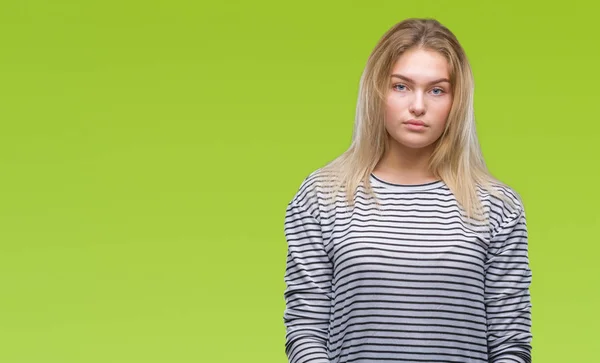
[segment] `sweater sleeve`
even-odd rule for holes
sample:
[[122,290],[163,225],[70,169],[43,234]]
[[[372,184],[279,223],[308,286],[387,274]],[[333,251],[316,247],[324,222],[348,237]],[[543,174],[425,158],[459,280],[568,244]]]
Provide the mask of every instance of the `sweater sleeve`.
[[320,222],[314,216],[295,199],[287,207],[285,219],[285,234],[288,248],[285,275],[284,280],[286,284],[284,321],[286,329],[285,351],[290,363],[329,363],[326,344],[328,336],[330,311],[332,268],[332,264],[324,248]]
[[532,277],[528,256],[528,235],[525,214],[522,208],[501,224],[492,238],[486,262],[485,291],[485,301],[487,317],[487,334],[489,363],[531,363],[531,306],[529,289]]

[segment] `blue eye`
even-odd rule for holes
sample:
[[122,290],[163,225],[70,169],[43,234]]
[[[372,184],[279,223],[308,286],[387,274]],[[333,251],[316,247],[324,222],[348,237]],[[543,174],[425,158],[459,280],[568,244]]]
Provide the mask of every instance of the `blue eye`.
[[439,93],[434,93],[435,95],[439,95],[443,93],[444,91],[440,88],[436,88],[432,91],[439,91]]
[[[401,84],[397,84],[392,87],[395,89],[397,89],[397,87],[406,87],[405,85]],[[400,89],[400,91],[404,90],[405,89]]]

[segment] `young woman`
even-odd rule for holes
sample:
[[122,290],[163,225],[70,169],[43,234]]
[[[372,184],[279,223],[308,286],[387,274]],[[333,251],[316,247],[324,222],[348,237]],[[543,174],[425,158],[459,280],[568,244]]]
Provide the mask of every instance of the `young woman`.
[[285,218],[285,234],[288,245],[285,300],[286,353],[290,362],[443,362],[514,363],[531,361],[531,306],[529,289],[532,275],[529,267],[526,219],[521,198],[514,190],[492,177],[486,168],[476,136],[473,107],[473,78],[467,56],[452,32],[434,19],[408,19],[393,26],[379,41],[369,58],[361,78],[353,139],[350,148],[337,158],[306,177],[288,206]]

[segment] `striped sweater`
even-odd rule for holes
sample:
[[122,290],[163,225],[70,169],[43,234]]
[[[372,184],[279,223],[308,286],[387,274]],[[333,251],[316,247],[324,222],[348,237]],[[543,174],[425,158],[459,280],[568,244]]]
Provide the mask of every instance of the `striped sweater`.
[[414,185],[391,184],[370,174],[371,184],[381,203],[380,209],[370,202],[362,183],[357,191],[354,209],[345,206],[341,194],[334,203],[322,193],[322,175],[316,170],[304,180],[287,207],[284,227],[287,246],[285,304],[283,318],[286,330],[285,351],[290,363],[395,362],[531,363],[531,306],[529,289],[532,275],[529,267],[527,229],[523,205],[517,193],[508,186],[500,185],[496,189],[514,201],[513,206],[479,188],[479,194],[490,222],[486,227],[466,224],[456,199],[443,181]]

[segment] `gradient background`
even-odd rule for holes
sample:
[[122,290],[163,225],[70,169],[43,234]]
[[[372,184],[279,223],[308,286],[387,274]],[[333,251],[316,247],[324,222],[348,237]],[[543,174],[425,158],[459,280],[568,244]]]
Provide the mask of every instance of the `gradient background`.
[[535,362],[599,362],[599,337],[600,217],[598,116],[599,52],[598,10],[590,2],[504,1],[341,1],[289,3],[277,1],[51,1],[2,0],[0,7],[0,186],[0,363],[72,363],[284,362],[283,294],[286,247],[283,232],[284,209],[305,176],[349,147],[359,78],[369,54],[386,29],[406,17],[435,17],[456,33],[471,60],[476,80],[476,113],[481,144],[491,171],[522,194],[529,221]]

